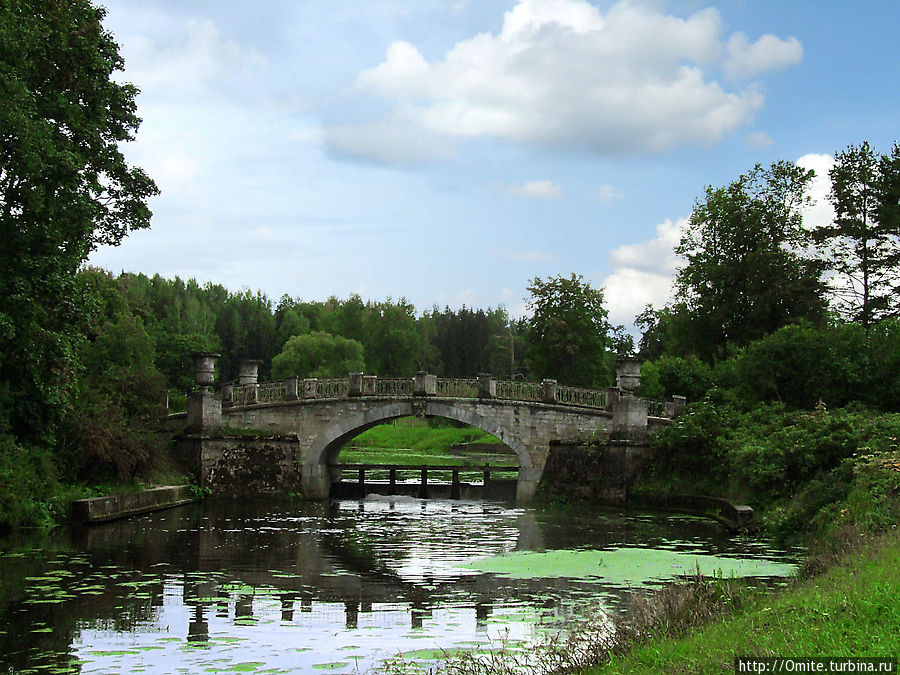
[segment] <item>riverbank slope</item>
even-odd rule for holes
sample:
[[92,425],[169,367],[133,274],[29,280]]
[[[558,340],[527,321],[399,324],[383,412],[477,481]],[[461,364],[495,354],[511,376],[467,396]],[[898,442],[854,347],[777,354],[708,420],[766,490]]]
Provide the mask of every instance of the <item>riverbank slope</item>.
[[900,540],[900,532],[894,530],[847,555],[837,564],[824,573],[807,579],[781,593],[759,596],[748,607],[727,618],[709,624],[682,637],[650,639],[635,646],[624,655],[614,656],[608,663],[584,670],[585,675],[624,673],[662,673],[731,672],[736,656],[836,656],[851,657],[870,656],[897,657],[900,646]]

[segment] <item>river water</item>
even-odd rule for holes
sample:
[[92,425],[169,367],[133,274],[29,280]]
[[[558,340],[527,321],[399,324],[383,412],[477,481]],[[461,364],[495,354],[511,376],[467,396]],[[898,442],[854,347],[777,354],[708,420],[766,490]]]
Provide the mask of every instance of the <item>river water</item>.
[[453,648],[489,649],[503,643],[514,649],[562,628],[574,617],[621,612],[634,588],[660,583],[697,568],[709,573],[769,576],[789,575],[796,556],[747,539],[728,536],[713,520],[667,514],[634,514],[592,509],[541,510],[496,503],[371,497],[367,499],[325,502],[207,502],[37,540],[0,541],[0,673],[193,673],[216,672],[301,673],[363,673],[396,654],[425,661]]

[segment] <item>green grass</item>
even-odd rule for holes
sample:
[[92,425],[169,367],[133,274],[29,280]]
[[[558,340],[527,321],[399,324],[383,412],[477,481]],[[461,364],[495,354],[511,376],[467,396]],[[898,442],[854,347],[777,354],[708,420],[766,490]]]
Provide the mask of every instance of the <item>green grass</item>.
[[616,657],[606,665],[585,670],[586,675],[614,673],[679,673],[732,672],[734,657],[742,656],[897,656],[900,645],[900,549],[900,534],[896,530],[875,544],[863,549],[822,575],[808,579],[782,593],[760,597],[749,608],[726,619],[708,625],[685,637],[653,640],[640,644],[625,655]]
[[345,445],[339,456],[340,463],[404,464],[459,465],[480,466],[485,463],[500,464],[517,464],[516,457],[499,439],[477,428],[444,425],[432,426],[425,421],[413,418],[403,418],[392,424],[379,425],[361,434]]

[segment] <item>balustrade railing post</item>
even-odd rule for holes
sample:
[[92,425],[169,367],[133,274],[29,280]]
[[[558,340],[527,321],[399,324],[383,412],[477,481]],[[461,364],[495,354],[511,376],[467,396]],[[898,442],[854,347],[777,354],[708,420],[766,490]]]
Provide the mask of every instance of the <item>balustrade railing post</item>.
[[557,402],[557,396],[558,384],[556,380],[552,379],[542,379],[543,393],[543,401],[547,403],[552,403]]
[[425,371],[420,371],[414,376],[413,389],[414,396],[435,396],[437,388],[437,379],[436,375],[426,373]]
[[294,376],[293,377],[289,377],[284,380],[284,395],[286,401],[294,401],[299,399],[299,388],[298,377]]
[[349,387],[348,396],[353,397],[357,397],[361,396],[363,392],[362,388],[363,382],[363,373],[361,372],[349,373]]
[[315,398],[317,395],[317,390],[318,378],[305,378],[304,381],[304,389],[303,394],[304,398]]
[[686,406],[686,397],[681,395],[672,395],[672,407],[673,409],[672,414],[672,418],[677,417],[683,413]]
[[478,377],[479,387],[479,398],[494,398],[496,395],[496,383],[492,378],[491,373],[480,373]]
[[223,407],[231,407],[233,404],[233,397],[234,385],[232,382],[228,382],[221,385],[221,391],[222,403]]

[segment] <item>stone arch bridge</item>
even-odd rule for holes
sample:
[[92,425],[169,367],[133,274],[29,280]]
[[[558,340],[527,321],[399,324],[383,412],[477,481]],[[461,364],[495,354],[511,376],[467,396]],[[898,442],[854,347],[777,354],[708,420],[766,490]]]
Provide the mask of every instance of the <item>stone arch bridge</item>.
[[[339,474],[334,465],[341,448],[347,441],[371,427],[399,418],[413,415],[446,418],[479,428],[497,437],[515,453],[520,466],[516,492],[518,502],[531,501],[546,463],[551,443],[558,440],[593,439],[609,435],[638,442],[678,412],[679,402],[650,402],[635,398],[620,389],[598,390],[562,386],[550,379],[539,383],[496,380],[489,375],[469,379],[443,378],[421,373],[412,378],[384,378],[352,373],[348,378],[324,379],[289,379],[258,385],[254,374],[242,383],[222,386],[218,395],[203,387],[189,399],[187,415],[180,416],[185,430],[199,440],[219,428],[251,430],[268,437],[288,437],[293,439],[292,460],[299,469],[299,480],[306,498],[325,499]],[[210,455],[200,447],[201,484],[209,474]]]

